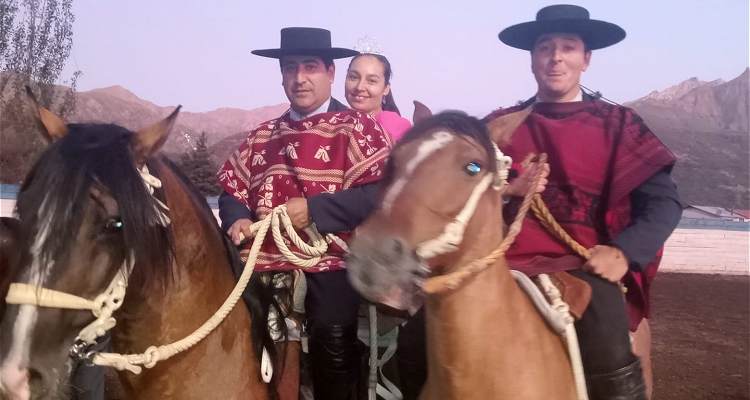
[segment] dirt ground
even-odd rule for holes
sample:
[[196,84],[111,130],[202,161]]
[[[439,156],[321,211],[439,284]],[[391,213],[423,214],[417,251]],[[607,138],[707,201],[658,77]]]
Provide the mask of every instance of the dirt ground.
[[654,283],[653,292],[653,313],[650,320],[653,338],[652,356],[654,380],[654,391],[653,400],[731,400],[750,399],[750,276],[730,276],[660,273]]
[[657,276],[653,288],[653,312],[650,320],[653,338],[653,350],[654,400],[714,399],[719,400],[750,399],[750,278],[746,276],[727,276],[663,273]]

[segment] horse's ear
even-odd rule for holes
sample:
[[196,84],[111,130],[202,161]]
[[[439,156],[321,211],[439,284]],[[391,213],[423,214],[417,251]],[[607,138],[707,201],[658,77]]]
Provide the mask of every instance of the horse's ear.
[[141,164],[154,157],[160,150],[167,140],[175,122],[181,106],[177,106],[175,110],[167,117],[161,121],[142,130],[136,133],[133,140],[133,153],[137,162]]
[[53,142],[61,138],[66,135],[68,131],[67,124],[58,117],[48,110],[40,106],[30,87],[26,84],[26,93],[27,105],[32,121],[40,134],[47,143]]
[[413,117],[413,121],[415,124],[421,120],[429,117],[433,115],[430,109],[425,105],[418,101],[414,101],[415,107]]
[[493,141],[500,146],[509,144],[513,133],[524,121],[532,110],[533,106],[530,106],[525,109],[496,118],[489,122],[487,126]]

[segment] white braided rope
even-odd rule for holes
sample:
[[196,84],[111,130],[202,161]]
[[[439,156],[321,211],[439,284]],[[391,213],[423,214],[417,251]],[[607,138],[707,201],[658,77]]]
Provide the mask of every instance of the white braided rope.
[[378,351],[377,322],[376,324],[377,316],[376,306],[373,304],[368,305],[369,329],[369,338],[370,356],[369,365],[368,388],[368,400],[376,400],[376,391],[378,382],[377,378],[378,356]]
[[586,383],[577,336],[574,324],[574,320],[570,313],[569,305],[563,301],[559,289],[553,284],[548,275],[544,274],[539,274],[537,279],[551,305],[565,316],[566,320],[566,325],[564,335],[567,343],[567,347],[574,375],[575,384],[578,396],[578,400],[588,400],[588,395]]
[[453,221],[446,225],[442,234],[436,238],[424,242],[417,246],[417,254],[422,258],[426,260],[442,254],[450,253],[456,250],[463,240],[463,236],[465,229],[475,210],[481,197],[490,186],[495,178],[493,175],[489,174],[484,176],[480,182],[476,185],[464,207],[454,219]]
[[116,322],[112,316],[114,312],[120,308],[125,295],[127,284],[127,278],[130,268],[126,267],[118,271],[106,290],[93,300],[86,299],[61,292],[28,284],[18,283],[11,284],[6,298],[6,304],[23,305],[31,305],[42,307],[81,310],[91,310],[96,319],[81,330],[77,338],[90,345],[95,344],[97,338],[103,336],[110,329],[115,326]]
[[[332,234],[327,234],[325,237],[318,232],[314,223],[303,230],[309,237],[310,243],[307,242],[298,235],[286,211],[286,205],[280,205],[271,211],[271,212],[265,219],[271,219],[271,230],[275,244],[285,259],[294,264],[301,267],[306,268],[314,267],[318,264],[328,249],[328,245],[334,242],[342,248],[345,252],[349,251],[347,244],[337,236]],[[288,238],[305,256],[301,256],[292,251],[287,244],[282,232],[282,227]],[[252,236],[257,237],[257,233],[261,227],[260,221],[251,225],[250,230]],[[240,240],[244,240],[245,236],[240,232]]]
[[169,209],[164,203],[155,197],[152,196],[156,188],[161,188],[162,184],[160,179],[150,174],[148,168],[145,164],[139,171],[140,174],[145,186],[157,204],[155,208],[160,221],[156,221],[163,226],[168,226],[171,222],[170,218],[165,214]]
[[[112,353],[98,353],[93,360],[95,365],[115,367],[119,370],[128,370],[138,375],[141,371],[140,364],[147,368],[151,368],[159,362],[167,359],[194,346],[215,329],[231,311],[241,297],[252,275],[260,248],[269,230],[283,255],[291,262],[302,267],[309,267],[317,265],[329,245],[320,233],[312,226],[306,229],[312,243],[305,243],[294,230],[284,205],[276,207],[267,217],[251,226],[251,230],[254,240],[244,269],[235,287],[220,308],[210,319],[188,336],[181,340],[171,344],[159,346],[151,346],[142,354],[123,355]],[[304,258],[292,252],[286,244],[281,233],[282,225],[292,242],[302,250],[309,258]],[[272,373],[267,352],[264,348],[263,360],[261,368],[264,380],[268,383]]]
[[438,255],[445,254],[455,251],[463,240],[464,231],[475,211],[481,196],[491,187],[495,190],[500,190],[506,185],[512,160],[509,156],[505,156],[493,142],[494,151],[497,163],[497,171],[494,175],[492,174],[485,175],[482,179],[475,187],[466,202],[464,207],[454,219],[444,229],[443,233],[438,237],[427,241],[417,246],[417,254],[424,259],[429,259]]

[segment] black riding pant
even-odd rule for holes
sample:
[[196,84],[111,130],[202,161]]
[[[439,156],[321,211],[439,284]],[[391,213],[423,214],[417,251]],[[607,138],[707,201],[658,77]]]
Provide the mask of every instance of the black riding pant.
[[359,304],[359,296],[348,281],[347,272],[342,270],[316,273],[305,273],[307,285],[307,292],[305,300],[305,311],[308,327],[312,328],[317,327],[322,328],[337,325],[345,326],[357,323]]
[[306,273],[307,287],[305,302],[305,311],[310,340],[309,348],[315,400],[351,400],[357,397],[360,370],[363,352],[363,344],[357,339],[357,330],[359,297],[349,283],[346,271],[331,271],[312,274]]
[[578,337],[584,369],[587,375],[609,373],[625,367],[636,361],[636,356],[632,353],[629,332],[629,322],[623,294],[617,284],[610,282],[595,275],[578,270],[568,272],[574,276],[587,282],[592,287],[592,300],[582,317],[575,325]]
[[[615,371],[634,363],[637,357],[631,352],[628,318],[623,295],[618,286],[597,276],[581,271],[569,271],[572,275],[587,282],[592,287],[592,300],[581,319],[575,323],[585,372],[588,375],[603,374]],[[420,309],[399,332],[398,345],[396,355],[404,400],[416,399],[426,379],[427,371],[424,309]]]

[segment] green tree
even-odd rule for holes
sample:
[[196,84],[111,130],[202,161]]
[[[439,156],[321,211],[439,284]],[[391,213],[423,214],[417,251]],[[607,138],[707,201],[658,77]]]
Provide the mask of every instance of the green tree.
[[207,135],[204,131],[198,137],[194,145],[193,150],[182,154],[178,163],[179,167],[188,177],[201,193],[206,196],[216,196],[220,194],[222,190],[216,179],[216,174],[219,168],[214,161],[207,145]]
[[3,182],[18,183],[44,146],[40,138],[31,125],[26,108],[25,85],[31,86],[41,105],[64,119],[74,110],[76,83],[82,72],[75,71],[69,81],[61,81],[62,71],[70,55],[72,47],[74,16],[72,12],[72,0],[0,0],[0,72],[0,148],[0,178]]

